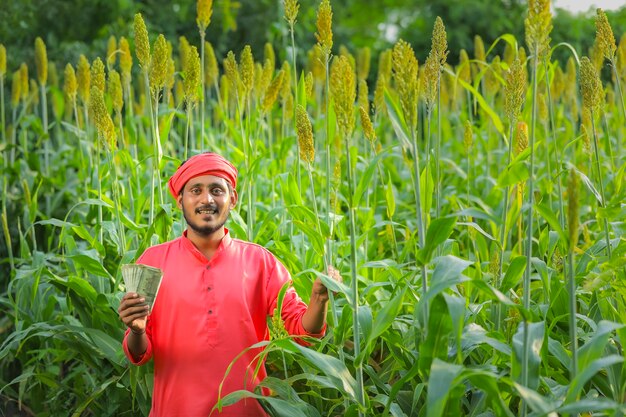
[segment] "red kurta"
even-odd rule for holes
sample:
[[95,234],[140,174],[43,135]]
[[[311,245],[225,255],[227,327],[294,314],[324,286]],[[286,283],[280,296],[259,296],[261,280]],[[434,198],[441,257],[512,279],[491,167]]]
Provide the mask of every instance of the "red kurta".
[[[136,361],[128,350],[127,341],[128,329],[123,342],[124,351],[133,364],[142,365],[154,357],[154,387],[150,417],[207,417],[217,401],[218,389],[227,368],[237,355],[250,346],[269,337],[266,319],[276,308],[277,296],[284,283],[290,280],[289,272],[270,252],[261,246],[231,238],[227,231],[211,261],[207,260],[186,236],[147,249],[136,262],[163,269],[164,277],[151,313],[148,317],[146,331],[148,342],[147,351]],[[249,351],[234,364],[223,385],[222,396],[240,389],[252,390],[267,374],[263,366],[257,377],[253,379],[255,364],[251,362],[259,349]],[[282,315],[287,331],[293,335],[323,336],[307,333],[300,322],[307,306],[298,296],[294,289],[290,288],[285,296]],[[257,401],[248,399],[224,408],[220,416],[267,416]]]

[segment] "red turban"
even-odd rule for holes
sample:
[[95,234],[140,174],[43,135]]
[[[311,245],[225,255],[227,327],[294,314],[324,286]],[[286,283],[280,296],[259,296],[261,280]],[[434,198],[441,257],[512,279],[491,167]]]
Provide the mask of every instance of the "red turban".
[[177,198],[184,186],[190,179],[203,175],[211,175],[223,178],[234,188],[236,187],[238,171],[231,163],[221,156],[215,153],[208,152],[193,156],[183,163],[168,181],[169,191],[174,198]]

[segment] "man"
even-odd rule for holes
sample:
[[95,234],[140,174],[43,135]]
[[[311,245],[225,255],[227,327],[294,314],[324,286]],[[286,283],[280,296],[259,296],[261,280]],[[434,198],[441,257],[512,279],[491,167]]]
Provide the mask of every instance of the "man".
[[[119,316],[128,328],[123,341],[124,353],[134,365],[142,365],[154,357],[154,384],[151,417],[207,417],[217,402],[219,386],[229,365],[241,352],[260,341],[269,339],[266,317],[273,314],[281,287],[291,279],[287,270],[270,252],[261,246],[232,238],[224,226],[230,211],[237,203],[237,170],[229,161],[214,153],[204,153],[195,156],[183,163],[169,181],[169,190],[183,213],[187,227],[182,237],[147,249],[136,262],[160,268],[164,274],[157,299],[149,315],[143,299],[135,293],[126,293],[120,303]],[[293,288],[289,288],[284,298],[282,314],[286,329],[290,334],[320,337],[324,334],[328,294],[319,277],[313,284],[311,298],[308,307],[298,296]],[[252,389],[267,375],[263,366],[257,376],[253,377],[258,348],[247,352],[235,362],[224,382],[222,395],[241,389]],[[224,416],[265,416],[263,409],[256,400],[244,400],[222,410]],[[337,270],[330,270],[331,275],[339,279]]]

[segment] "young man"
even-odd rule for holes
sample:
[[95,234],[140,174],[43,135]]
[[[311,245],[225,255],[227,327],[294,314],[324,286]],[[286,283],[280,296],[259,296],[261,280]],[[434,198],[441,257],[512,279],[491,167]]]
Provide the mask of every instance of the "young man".
[[[230,211],[237,203],[237,170],[229,161],[214,153],[204,153],[195,156],[183,163],[169,181],[169,188],[188,225],[182,236],[174,240],[148,248],[136,262],[160,268],[164,274],[158,296],[150,315],[137,293],[125,293],[119,308],[119,316],[128,328],[123,341],[123,350],[133,364],[142,365],[154,357],[154,386],[150,417],[207,417],[217,401],[219,386],[229,365],[241,352],[260,341],[269,339],[266,317],[273,314],[281,287],[291,279],[288,271],[270,252],[261,246],[232,238],[224,226]],[[308,307],[298,296],[293,288],[289,288],[284,298],[282,314],[286,329],[290,334],[320,337],[324,334],[328,294],[320,279],[314,282]],[[267,375],[264,368],[253,378],[255,364],[253,360],[259,349],[250,350],[237,360],[225,380],[221,395],[245,388],[251,390]],[[245,400],[224,409],[220,416],[265,416],[263,409],[256,400]],[[337,270],[330,270],[331,275],[339,279]]]

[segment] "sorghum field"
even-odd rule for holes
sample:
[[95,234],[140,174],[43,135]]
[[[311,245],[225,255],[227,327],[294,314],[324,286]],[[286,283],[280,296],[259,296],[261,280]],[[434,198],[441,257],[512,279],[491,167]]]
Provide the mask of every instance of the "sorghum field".
[[[257,51],[247,47],[218,57],[204,35],[211,20],[212,1],[198,0],[198,39],[167,39],[147,27],[141,14],[135,15],[133,34],[110,37],[106,56],[66,63],[48,63],[44,41],[35,41],[35,67],[13,61],[10,45],[0,46],[2,269],[11,272],[0,277],[0,416],[141,416],[149,412],[152,370],[129,366],[120,348],[124,329],[116,310],[124,290],[119,265],[133,262],[147,246],[180,236],[185,224],[164,184],[183,159],[208,149],[227,156],[240,170],[239,203],[227,225],[233,235],[266,246],[289,268],[297,292],[307,301],[313,279],[319,274],[333,290],[326,338],[305,349],[286,336],[279,319],[270,320],[272,339],[264,351],[270,375],[263,383],[274,395],[260,399],[275,416],[624,416],[626,412],[626,151],[626,37],[613,32],[605,12],[597,10],[595,47],[583,52],[566,43],[551,44],[552,19],[549,0],[529,0],[522,40],[505,33],[491,45],[475,36],[473,54],[448,48],[445,21],[432,21],[432,47],[428,56],[418,56],[403,39],[376,57],[366,47],[351,51],[333,44],[333,5],[327,0],[317,4],[315,44],[297,46],[308,51],[308,62],[279,61],[271,45]],[[284,0],[285,17],[291,34],[298,31],[298,0]],[[256,392],[224,393],[221,407],[248,397],[262,398]],[[330,263],[342,271],[344,284],[334,283],[322,273]],[[570,56],[565,64],[551,57],[556,49]],[[448,65],[450,56],[459,57],[459,65]]]

